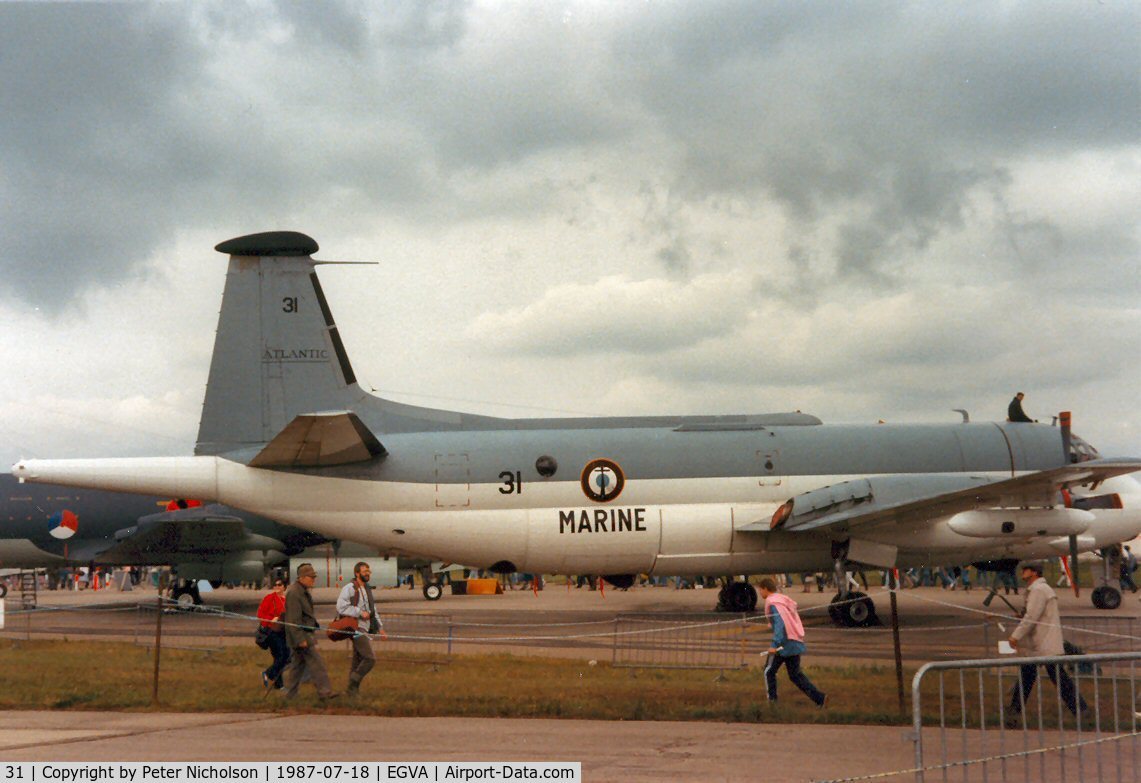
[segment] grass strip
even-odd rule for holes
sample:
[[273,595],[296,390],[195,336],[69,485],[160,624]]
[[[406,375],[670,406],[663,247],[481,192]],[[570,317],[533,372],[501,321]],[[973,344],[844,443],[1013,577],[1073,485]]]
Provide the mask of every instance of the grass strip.
[[[0,640],[0,709],[106,709],[132,711],[249,712],[325,712],[403,717],[491,717],[609,720],[689,720],[756,723],[909,724],[912,717],[899,715],[893,667],[814,666],[810,655],[804,659],[806,673],[829,697],[828,709],[818,709],[781,674],[778,679],[780,700],[772,704],[766,700],[760,664],[740,671],[612,668],[608,663],[503,654],[453,656],[446,665],[429,665],[398,655],[381,658],[355,698],[341,698],[327,705],[319,702],[311,685],[304,684],[297,699],[286,703],[277,692],[264,693],[259,676],[270,656],[255,648],[230,647],[208,652],[163,649],[158,706],[151,703],[153,657],[148,649],[120,642],[24,641]],[[1004,698],[993,678],[986,680],[985,709],[976,704],[974,682],[968,683],[967,725],[975,726],[984,713],[990,726],[997,719],[998,702]],[[348,645],[325,643],[320,646],[336,689],[344,686],[349,668]],[[938,723],[938,683],[931,681],[924,693],[925,722]],[[947,721],[951,726],[961,723],[960,699],[955,686],[947,696]],[[905,673],[909,711],[912,670]],[[1112,704],[1109,694],[1103,694],[1103,705]],[[1092,685],[1081,688],[1089,699]],[[1003,691],[1014,683],[1006,677]]]

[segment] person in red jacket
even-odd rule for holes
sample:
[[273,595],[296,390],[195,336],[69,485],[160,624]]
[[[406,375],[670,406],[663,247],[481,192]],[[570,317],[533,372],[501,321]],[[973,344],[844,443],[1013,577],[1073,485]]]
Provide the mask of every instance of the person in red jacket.
[[281,620],[285,610],[285,581],[278,577],[274,582],[272,591],[264,597],[257,611],[257,615],[266,636],[269,650],[273,656],[273,663],[262,672],[262,685],[268,690],[272,686],[277,689],[283,689],[282,673],[290,659],[290,652]]

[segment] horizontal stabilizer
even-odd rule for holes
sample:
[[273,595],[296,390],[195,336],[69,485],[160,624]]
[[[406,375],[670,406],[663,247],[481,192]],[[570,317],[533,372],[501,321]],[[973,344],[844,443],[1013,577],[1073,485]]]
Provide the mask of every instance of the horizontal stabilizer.
[[254,457],[248,466],[263,468],[277,467],[282,468],[323,467],[368,461],[384,455],[386,451],[377,439],[353,412],[342,411],[298,415]]

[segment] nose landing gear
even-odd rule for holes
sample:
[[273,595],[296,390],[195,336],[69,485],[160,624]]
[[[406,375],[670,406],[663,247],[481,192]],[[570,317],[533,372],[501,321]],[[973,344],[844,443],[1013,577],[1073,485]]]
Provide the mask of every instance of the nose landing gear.
[[829,617],[835,625],[842,627],[868,627],[881,625],[873,600],[864,593],[849,589],[854,583],[849,581],[847,554],[847,546],[834,546],[834,571],[838,593],[831,601],[828,608]]
[[870,627],[880,625],[874,603],[871,598],[862,592],[850,590],[836,594],[831,601],[828,608],[829,617],[835,625],[842,627]]

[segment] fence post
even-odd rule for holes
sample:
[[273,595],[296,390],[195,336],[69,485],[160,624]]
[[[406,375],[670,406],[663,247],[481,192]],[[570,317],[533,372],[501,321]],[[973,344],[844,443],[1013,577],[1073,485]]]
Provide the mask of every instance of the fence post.
[[163,593],[166,582],[165,573],[160,578],[157,599],[157,613],[155,639],[154,660],[154,668],[152,690],[152,704],[158,705],[158,692],[160,665],[161,643],[163,608]]
[[899,712],[901,716],[906,715],[903,675],[903,670],[897,600],[897,594],[900,582],[898,569],[894,569],[891,573],[892,581],[890,592],[890,602],[892,622],[893,642],[896,672]]

